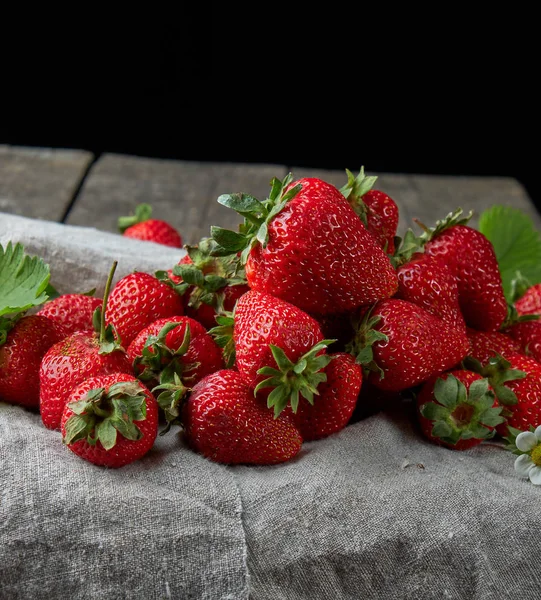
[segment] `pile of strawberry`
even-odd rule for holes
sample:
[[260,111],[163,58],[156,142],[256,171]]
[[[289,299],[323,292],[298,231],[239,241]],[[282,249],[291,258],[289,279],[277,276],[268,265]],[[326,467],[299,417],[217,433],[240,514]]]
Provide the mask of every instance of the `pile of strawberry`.
[[[495,251],[488,238],[470,225],[460,209],[415,235],[410,229],[402,240],[396,236],[399,215],[396,203],[362,172],[356,177],[351,174],[341,190],[317,178],[272,180],[269,197],[263,201],[243,193],[222,195],[217,200],[243,217],[237,232],[215,227],[175,265],[153,274],[133,272],[112,285],[116,264],[112,266],[102,299],[74,292],[48,300],[44,290],[49,276],[40,277],[29,303],[0,310],[0,400],[39,409],[44,426],[60,432],[65,446],[86,460],[110,467],[120,467],[147,454],[158,434],[180,425],[185,441],[193,450],[214,461],[230,464],[276,464],[294,458],[304,443],[337,433],[354,419],[384,407],[389,400],[409,398],[414,400],[420,430],[430,441],[461,451],[498,435],[506,437],[517,453],[528,454],[530,476],[541,464],[541,364],[541,285],[524,285],[516,302],[507,303]],[[0,253],[0,263],[11,265],[8,274],[36,261],[10,245]],[[535,432],[537,442],[525,452],[519,434]]]

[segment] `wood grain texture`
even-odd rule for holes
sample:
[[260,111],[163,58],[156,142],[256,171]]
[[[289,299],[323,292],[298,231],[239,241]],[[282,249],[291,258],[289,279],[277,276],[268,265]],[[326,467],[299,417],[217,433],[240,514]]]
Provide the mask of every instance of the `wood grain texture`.
[[216,200],[221,193],[246,192],[261,198],[267,195],[271,178],[285,174],[285,167],[272,165],[213,163],[152,159],[112,154],[107,154],[100,158],[89,173],[78,199],[68,217],[67,223],[77,225],[90,225],[106,231],[117,232],[117,217],[132,214],[137,204],[147,202],[153,206],[153,217],[169,221],[181,233],[184,243],[195,243],[203,236],[208,236],[210,224],[236,229],[239,219],[236,213],[219,205]]
[[28,217],[59,222],[63,217],[84,174],[93,157],[91,153],[79,150],[16,147],[3,145],[0,148],[0,212],[15,214]]

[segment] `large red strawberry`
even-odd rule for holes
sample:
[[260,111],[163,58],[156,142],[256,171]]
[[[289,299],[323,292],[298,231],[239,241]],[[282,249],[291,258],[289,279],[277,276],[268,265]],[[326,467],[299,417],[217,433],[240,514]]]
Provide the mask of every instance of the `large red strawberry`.
[[472,371],[456,369],[433,377],[423,385],[417,397],[418,416],[423,433],[432,442],[457,450],[463,450],[473,447],[494,436],[496,426],[504,422],[495,394],[490,387],[487,379]]
[[408,261],[398,268],[398,289],[395,297],[403,299],[418,305],[434,316],[438,317],[451,326],[464,332],[465,326],[459,303],[459,296],[456,278],[446,264],[438,258],[429,254],[414,253]]
[[419,306],[404,300],[392,298],[380,301],[369,311],[365,314],[357,329],[356,337],[348,347],[348,351],[354,355],[361,364],[365,364],[368,371],[368,380],[375,386],[383,390],[400,391],[419,384],[429,379],[432,375],[440,373],[453,367],[465,357],[469,349],[469,343],[465,333],[452,327]]
[[298,430],[290,420],[284,417],[274,418],[272,411],[266,408],[261,400],[254,397],[253,391],[237,371],[224,369],[209,375],[196,384],[183,408],[182,417],[187,442],[192,449],[213,461],[229,464],[249,464],[268,465],[288,461],[298,454],[302,445],[302,438]]
[[351,206],[361,219],[366,228],[370,231],[384,251],[389,255],[393,255],[395,251],[395,238],[399,220],[399,211],[395,201],[382,191],[373,188],[378,177],[373,176],[365,176],[364,167],[361,167],[359,174],[356,178],[352,172],[346,169],[348,180],[347,184],[340,189],[341,193],[345,196]]
[[[65,406],[71,392],[82,381],[91,377],[119,372],[133,374],[132,364],[124,350],[118,344],[111,327],[106,327],[102,309],[98,308],[95,314],[95,331],[77,331],[51,347],[44,355],[39,368],[39,379],[40,387],[39,402],[42,422],[48,429],[58,429]],[[107,282],[103,302],[107,310],[109,290],[116,266],[114,262]]]
[[143,384],[131,375],[123,373],[115,373],[108,375],[100,375],[85,380],[72,391],[62,416],[61,429],[64,444],[73,452],[85,460],[94,464],[111,468],[119,468],[143,457],[152,447],[157,436],[158,420],[158,406],[153,396]]
[[159,318],[183,315],[184,310],[181,296],[170,287],[152,275],[142,272],[134,272],[125,276],[117,282],[110,294],[105,315],[107,323],[114,326],[123,346],[127,348],[138,333],[145,327]]
[[317,393],[313,398],[313,404],[301,397],[295,413],[290,406],[286,407],[282,414],[289,415],[299,430],[304,441],[309,441],[324,438],[341,430],[349,423],[356,406],[362,382],[362,369],[351,355],[347,353],[336,353],[330,355],[331,361],[325,369],[326,381],[321,382],[317,388]]
[[120,232],[126,237],[148,241],[168,246],[182,248],[182,239],[179,233],[172,225],[165,221],[151,218],[152,210],[150,204],[141,204],[136,207],[135,216],[123,217],[118,218],[118,227]]
[[237,303],[234,319],[234,329],[233,333],[236,353],[236,366],[248,386],[257,390],[259,386],[263,386],[269,396],[269,406],[274,406],[275,414],[279,414],[290,401],[295,408],[300,394],[310,401],[320,382],[326,380],[323,370],[331,359],[326,355],[326,346],[331,342],[324,339],[318,323],[314,318],[295,306],[268,294],[252,290],[242,296]]
[[66,333],[63,327],[46,317],[39,315],[29,315],[21,317],[8,332],[4,343],[0,345],[0,400],[11,403],[31,407],[39,407],[40,389],[39,372],[42,359],[51,346],[59,342],[65,337]]
[[249,285],[253,290],[274,295],[310,313],[323,315],[328,313],[345,312],[393,295],[397,287],[397,277],[388,257],[365,227],[339,190],[330,184],[316,178],[304,178],[292,183],[288,176],[283,183],[275,179],[268,200],[261,202],[244,194],[222,195],[217,201],[236,210],[246,218],[238,233],[215,227],[211,228],[212,235],[219,246],[214,252],[218,254],[235,254],[241,250],[241,261],[246,260],[246,275]]
[[195,320],[185,316],[159,319],[143,329],[135,338],[127,349],[128,355],[134,366],[136,375],[150,387],[153,393],[161,392],[156,396],[159,406],[164,409],[167,421],[172,421],[179,416],[178,407],[188,390],[204,377],[225,367],[221,349],[203,326]]
[[203,238],[197,246],[186,246],[187,254],[171,269],[166,272],[162,271],[157,272],[156,276],[162,281],[174,288],[183,298],[185,314],[200,322],[208,329],[215,327],[217,314],[233,311],[238,298],[249,289],[237,256],[216,257],[211,254],[216,245],[213,239]]
[[73,294],[64,294],[45,303],[37,314],[47,317],[61,324],[68,335],[77,331],[92,330],[93,326],[93,316],[94,312],[97,308],[102,306],[102,299],[84,294],[75,293]]
[[496,332],[478,331],[467,327],[467,336],[470,342],[469,356],[474,358],[484,365],[494,356],[499,355],[506,357],[511,354],[514,354],[521,351],[520,344],[510,336],[502,332]]
[[461,210],[436,225],[434,229],[427,232],[424,248],[427,254],[440,257],[450,268],[457,280],[460,308],[467,325],[475,329],[485,331],[495,331],[499,329],[507,317],[507,304],[503,291],[501,275],[493,246],[489,239],[479,231],[464,224],[459,218]]

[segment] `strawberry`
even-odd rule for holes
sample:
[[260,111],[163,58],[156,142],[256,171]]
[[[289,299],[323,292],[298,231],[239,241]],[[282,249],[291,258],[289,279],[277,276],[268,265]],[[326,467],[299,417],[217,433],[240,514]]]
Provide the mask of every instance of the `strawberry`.
[[326,381],[321,382],[317,388],[317,395],[313,400],[313,404],[304,398],[300,399],[296,412],[289,406],[281,413],[290,417],[299,430],[304,441],[317,440],[338,432],[346,426],[351,418],[357,403],[362,381],[362,370],[349,353],[335,353],[330,355],[331,361],[325,369]]
[[359,175],[355,177],[352,172],[346,169],[348,181],[340,190],[359,217],[367,229],[374,237],[382,249],[389,255],[393,255],[395,251],[395,238],[399,220],[399,211],[395,201],[385,193],[379,190],[372,189],[378,177],[373,176],[369,177],[364,174],[364,167],[361,167]]
[[355,338],[347,348],[368,371],[368,380],[375,386],[383,390],[400,391],[424,382],[434,375],[452,368],[466,356],[469,348],[469,343],[465,333],[453,328],[421,307],[405,300],[393,299],[380,300],[366,313],[357,328]]
[[289,175],[282,183],[274,178],[270,196],[264,203],[244,194],[222,195],[217,201],[236,210],[246,218],[238,233],[215,227],[211,227],[211,234],[218,246],[213,252],[217,255],[231,255],[241,251],[241,263],[245,262],[246,278],[251,289],[273,295],[298,307],[306,312],[320,315],[337,312],[346,312],[394,294],[397,287],[397,277],[388,257],[367,230],[339,190],[330,184],[316,178],[303,178],[293,183]]
[[518,351],[530,356],[541,363],[541,321],[535,320],[530,321],[517,322],[504,330],[504,332],[517,343],[519,347]]
[[296,427],[285,417],[274,418],[272,413],[256,398],[240,373],[233,370],[224,369],[209,375],[196,384],[183,408],[182,415],[186,441],[193,450],[214,461],[227,464],[246,464],[269,465],[288,461],[298,454],[302,445],[302,438]]
[[[115,339],[113,329],[105,326],[104,312],[100,307],[96,310],[94,322],[95,331],[77,331],[50,347],[43,357],[39,370],[39,379],[40,387],[39,402],[42,422],[48,429],[59,429],[63,411],[72,390],[85,379],[99,375],[106,375],[119,372],[133,374],[132,364],[127,355]],[[109,290],[116,266],[115,261],[109,274],[102,303],[107,311]]]
[[467,325],[472,328],[483,331],[495,331],[499,329],[507,317],[507,303],[504,296],[500,271],[492,243],[480,232],[464,224],[464,220],[459,218],[462,211],[457,211],[438,223],[435,228],[426,231],[424,249],[427,254],[440,257],[450,268],[457,280],[460,308]]
[[160,281],[155,276],[142,272],[134,272],[125,276],[117,282],[110,294],[105,315],[107,323],[113,325],[124,347],[127,348],[138,333],[145,327],[159,318],[183,315],[183,308],[182,299],[171,287]]
[[458,288],[456,280],[453,274],[443,261],[434,256],[417,252],[404,264],[398,268],[398,289],[395,297],[411,302],[423,308],[433,315],[443,320],[452,327],[464,332],[465,328],[464,319],[460,309]]
[[325,379],[325,375],[321,372],[331,359],[325,355],[325,349],[331,340],[324,340],[319,324],[314,318],[295,306],[278,298],[258,291],[250,290],[239,299],[235,310],[233,335],[236,353],[236,367],[250,388],[274,387],[269,396],[269,406],[274,406],[276,415],[291,401],[295,411],[300,392],[309,402],[319,383]]
[[472,371],[456,369],[433,377],[423,385],[417,397],[418,418],[424,435],[432,442],[457,450],[469,449],[494,436],[496,426],[504,422],[496,397],[487,379]]
[[511,294],[515,310],[519,316],[541,314],[541,283],[533,284],[518,270],[511,283]]
[[126,237],[148,241],[168,246],[182,248],[182,239],[178,231],[170,224],[165,221],[151,218],[152,209],[149,204],[141,204],[136,207],[135,216],[124,217],[120,217],[118,221],[118,227],[120,232]]
[[136,375],[149,386],[153,386],[152,393],[162,390],[156,398],[160,407],[164,408],[167,421],[171,422],[179,416],[178,407],[186,392],[205,376],[224,368],[224,363],[221,350],[207,331],[200,323],[186,316],[180,316],[160,319],[146,327],[135,337],[127,350],[128,355],[133,364]]
[[512,337],[502,332],[496,332],[478,331],[467,327],[467,334],[470,344],[469,356],[476,358],[483,366],[487,363],[491,357],[498,355],[505,357],[509,355],[521,351],[519,343],[515,341]]
[[124,373],[114,373],[107,375],[100,375],[86,379],[72,391],[63,413],[61,423],[61,431],[64,444],[78,456],[94,464],[111,468],[119,468],[143,457],[152,447],[157,436],[158,418],[158,406],[153,396],[145,386],[131,375]]
[[176,266],[166,272],[160,271],[155,274],[158,278],[169,285],[183,296],[185,314],[200,322],[208,329],[216,326],[216,315],[233,311],[238,298],[249,289],[237,256],[221,257],[216,257],[211,254],[216,245],[212,239],[203,238],[197,246],[186,246],[188,254],[183,257]]
[[42,359],[51,346],[59,342],[65,337],[66,333],[63,327],[49,318],[39,315],[27,315],[20,318],[8,332],[4,343],[0,345],[0,400],[29,407],[39,407],[40,389],[39,372]]
[[45,303],[37,314],[47,317],[61,324],[68,334],[83,330],[92,330],[93,326],[93,314],[96,309],[102,306],[102,299],[84,294],[73,293],[61,295]]

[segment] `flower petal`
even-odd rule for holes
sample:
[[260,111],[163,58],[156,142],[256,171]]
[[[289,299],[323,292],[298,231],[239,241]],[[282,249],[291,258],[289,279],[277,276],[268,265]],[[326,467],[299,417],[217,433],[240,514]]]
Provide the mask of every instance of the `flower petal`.
[[517,472],[519,476],[526,478],[529,476],[529,471],[535,466],[530,456],[526,454],[524,454],[517,457],[514,464],[515,471]]
[[515,443],[518,449],[524,452],[527,452],[531,450],[537,445],[539,440],[533,432],[522,432],[517,435]]
[[534,434],[538,440],[539,441],[541,441],[541,426],[540,426],[535,429]]
[[541,467],[537,466],[533,466],[535,467],[531,468],[528,474],[531,482],[535,485],[541,485]]

